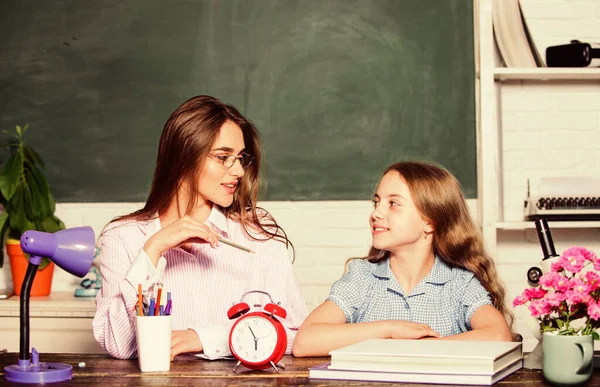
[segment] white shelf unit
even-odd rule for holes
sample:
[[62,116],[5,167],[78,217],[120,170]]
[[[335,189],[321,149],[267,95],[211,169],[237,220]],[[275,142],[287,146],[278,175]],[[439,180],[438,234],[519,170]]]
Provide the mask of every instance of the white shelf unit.
[[[566,229],[573,228],[577,229],[586,228],[600,228],[600,221],[553,221],[549,223],[549,224],[552,229]],[[516,230],[535,229],[535,224],[531,221],[524,221],[506,222],[500,221],[496,223],[496,228],[499,230]]]
[[[484,239],[491,255],[496,257],[498,234],[499,230],[524,230],[534,228],[534,222],[518,221],[513,222],[501,220],[501,212],[502,167],[499,156],[502,151],[500,139],[501,128],[500,119],[501,112],[500,89],[505,82],[568,82],[572,83],[583,82],[600,82],[600,68],[513,68],[497,67],[496,62],[497,55],[494,40],[492,18],[492,0],[474,0],[479,2],[476,16],[476,27],[479,32],[476,40],[478,55],[477,61],[478,87],[477,93],[479,98],[478,113],[479,118],[478,127],[478,211]],[[600,228],[600,221],[582,221],[580,222],[553,222],[549,225],[553,228]]]
[[502,82],[503,81],[524,80],[533,81],[581,81],[596,80],[600,81],[600,68],[494,68],[494,80]]

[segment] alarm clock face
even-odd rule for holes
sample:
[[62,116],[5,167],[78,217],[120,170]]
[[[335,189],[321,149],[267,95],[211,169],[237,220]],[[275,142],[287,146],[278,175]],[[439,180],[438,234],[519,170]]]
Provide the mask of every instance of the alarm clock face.
[[272,321],[266,317],[258,316],[247,316],[239,320],[233,328],[230,337],[231,349],[238,358],[244,362],[258,364],[268,362],[273,354],[275,350],[278,338],[277,331]]

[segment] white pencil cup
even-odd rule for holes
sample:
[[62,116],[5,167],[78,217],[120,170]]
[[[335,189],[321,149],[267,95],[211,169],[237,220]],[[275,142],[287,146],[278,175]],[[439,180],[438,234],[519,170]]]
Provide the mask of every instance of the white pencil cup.
[[170,371],[171,332],[172,328],[171,316],[142,316],[136,315],[135,318],[137,347],[139,368],[143,372]]

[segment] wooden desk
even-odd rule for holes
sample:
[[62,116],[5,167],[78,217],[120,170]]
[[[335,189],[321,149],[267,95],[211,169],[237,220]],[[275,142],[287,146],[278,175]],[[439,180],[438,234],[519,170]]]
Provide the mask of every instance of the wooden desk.
[[[286,355],[282,361],[287,367],[276,374],[273,370],[263,371],[250,371],[240,368],[237,375],[231,371],[236,362],[232,360],[209,361],[193,358],[188,356],[180,357],[172,363],[170,372],[156,373],[140,373],[136,360],[116,360],[106,355],[92,354],[41,354],[40,358],[41,362],[58,362],[73,365],[74,376],[72,380],[62,383],[51,384],[50,386],[157,386],[161,385],[176,386],[254,386],[277,385],[312,386],[358,386],[363,385],[386,386],[435,386],[431,384],[378,383],[308,379],[308,367],[329,361],[329,358],[294,358]],[[537,385],[545,385],[540,371],[523,369],[494,385],[514,387]],[[0,354],[0,385],[25,386],[21,384],[9,383],[4,379],[4,366],[17,363],[18,353]],[[587,386],[600,386],[600,370],[596,370]],[[85,368],[78,368],[78,362],[86,362]]]

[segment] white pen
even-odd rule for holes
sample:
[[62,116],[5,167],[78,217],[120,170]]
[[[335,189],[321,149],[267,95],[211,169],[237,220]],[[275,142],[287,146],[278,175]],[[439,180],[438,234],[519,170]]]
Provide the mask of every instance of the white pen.
[[219,238],[218,241],[236,248],[246,251],[250,253],[255,253],[254,251],[246,247],[240,245],[228,240],[223,238]]

